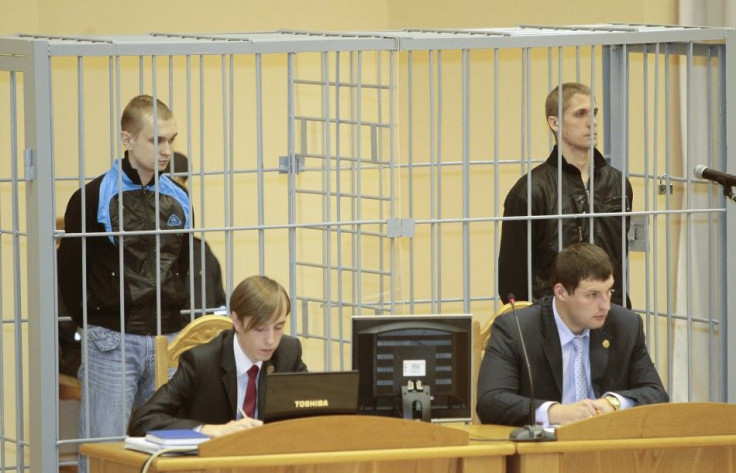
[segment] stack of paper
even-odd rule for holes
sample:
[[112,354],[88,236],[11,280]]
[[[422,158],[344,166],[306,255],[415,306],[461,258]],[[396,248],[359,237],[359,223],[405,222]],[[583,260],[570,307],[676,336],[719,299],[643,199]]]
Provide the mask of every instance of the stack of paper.
[[197,453],[197,444],[207,441],[210,437],[204,434],[188,429],[175,429],[171,430],[157,430],[148,432],[146,437],[127,437],[125,440],[125,448],[151,454],[157,453],[163,450],[165,454]]
[[164,446],[194,446],[211,438],[207,435],[190,429],[171,429],[169,430],[154,430],[150,431],[146,434],[145,439],[156,444]]

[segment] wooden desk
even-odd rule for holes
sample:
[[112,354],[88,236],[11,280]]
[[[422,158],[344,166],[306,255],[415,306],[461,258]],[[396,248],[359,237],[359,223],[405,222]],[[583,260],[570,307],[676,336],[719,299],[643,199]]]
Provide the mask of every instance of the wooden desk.
[[[506,457],[515,453],[515,446],[503,437],[496,442],[495,430],[489,431],[483,426],[471,426],[470,431],[470,442],[466,445],[413,447],[408,448],[346,449],[300,453],[275,453],[228,456],[186,456],[157,458],[148,472],[168,472],[267,473],[331,473],[354,472],[358,473],[411,472],[448,473],[501,473],[506,471]],[[149,455],[125,449],[122,442],[111,443],[83,444],[80,451],[90,459],[90,472],[119,473],[138,473]],[[253,436],[258,433],[261,439],[277,439],[265,431],[274,423],[241,433]],[[296,432],[287,439],[293,450],[300,441],[301,433]],[[366,442],[366,438],[358,432],[354,439],[359,442]],[[355,430],[356,420],[363,416],[353,416],[351,429]],[[378,436],[391,438],[391,432],[385,431]],[[338,435],[340,444],[345,443],[345,435]],[[247,445],[236,440],[227,442],[231,444]],[[312,432],[313,438],[325,432]],[[405,440],[407,444],[415,442],[413,438]],[[438,429],[453,429],[437,426],[429,426]]]
[[706,403],[678,403],[638,407],[630,410],[613,413],[562,427],[557,430],[558,440],[554,442],[516,444],[518,454],[509,458],[508,473],[540,473],[575,472],[598,473],[643,472],[736,472],[736,406],[728,404]]

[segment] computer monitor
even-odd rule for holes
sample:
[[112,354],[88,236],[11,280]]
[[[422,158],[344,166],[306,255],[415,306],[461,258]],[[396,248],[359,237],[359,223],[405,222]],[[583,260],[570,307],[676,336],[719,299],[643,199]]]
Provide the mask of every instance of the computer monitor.
[[358,413],[437,421],[469,421],[471,417],[471,378],[472,320],[470,315],[384,315],[366,316],[358,315],[352,317],[352,353],[353,369],[360,372],[358,400]]

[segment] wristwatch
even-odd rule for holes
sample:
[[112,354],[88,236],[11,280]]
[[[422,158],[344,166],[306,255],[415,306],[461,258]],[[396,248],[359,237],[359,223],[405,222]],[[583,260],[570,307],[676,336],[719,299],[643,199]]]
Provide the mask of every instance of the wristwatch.
[[621,406],[620,400],[615,396],[611,395],[607,395],[602,398],[613,408],[614,412],[615,411],[619,410]]

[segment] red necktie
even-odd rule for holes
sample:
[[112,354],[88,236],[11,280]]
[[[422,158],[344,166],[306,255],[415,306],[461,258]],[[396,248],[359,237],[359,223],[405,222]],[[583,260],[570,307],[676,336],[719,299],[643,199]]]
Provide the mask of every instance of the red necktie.
[[253,365],[248,371],[248,382],[243,404],[243,409],[246,415],[251,418],[255,418],[255,410],[257,394],[256,393],[256,380],[259,369],[257,365]]

